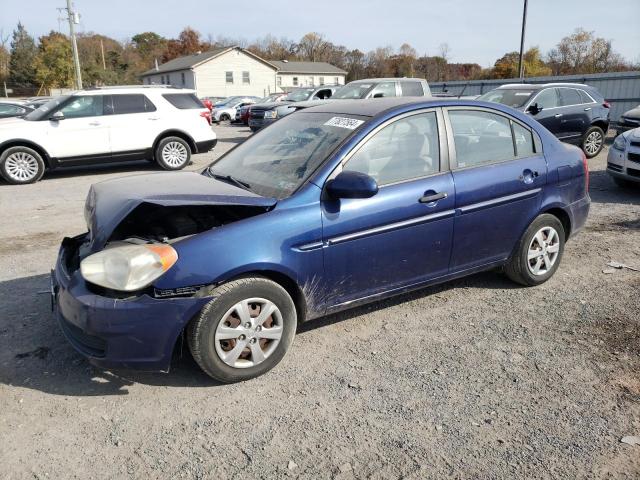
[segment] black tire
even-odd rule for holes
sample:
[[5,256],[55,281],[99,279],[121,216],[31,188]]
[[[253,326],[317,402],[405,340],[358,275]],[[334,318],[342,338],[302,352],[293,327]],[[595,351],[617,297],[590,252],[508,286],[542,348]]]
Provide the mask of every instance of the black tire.
[[225,113],[220,116],[220,122],[228,122],[230,121],[230,117],[229,115]]
[[[0,156],[0,174],[8,183],[17,185],[35,183],[41,179],[45,171],[45,164],[40,154],[36,151],[25,146],[17,146],[6,149]],[[15,162],[19,162],[26,167],[20,169],[19,171],[15,169],[16,165]]]
[[[588,158],[592,158],[598,155],[601,151],[604,145],[605,141],[605,133],[600,127],[596,126],[591,126],[585,133],[581,142],[581,148],[587,157]],[[598,144],[597,149],[594,150],[591,146],[590,142],[593,138],[597,139]]]
[[166,170],[181,170],[189,164],[191,157],[191,149],[188,143],[183,138],[172,136],[163,138],[158,144],[154,153],[154,157],[159,166]]
[[[261,277],[248,277],[235,280],[215,288],[211,295],[215,298],[203,308],[199,316],[192,320],[187,329],[187,341],[193,357],[203,371],[216,380],[225,383],[232,383],[247,380],[266,373],[281,361],[293,341],[297,325],[297,318],[295,304],[285,289],[271,280]],[[274,350],[261,363],[244,368],[236,368],[224,362],[217,352],[215,336],[218,325],[223,320],[226,313],[239,302],[251,298],[260,298],[265,299],[275,304],[281,313],[282,323],[282,335]]]
[[[542,214],[535,219],[527,229],[518,243],[516,249],[508,261],[504,268],[505,274],[514,282],[527,286],[534,286],[542,284],[552,277],[558,268],[561,262],[564,250],[566,233],[563,225],[556,216],[549,214]],[[534,274],[529,267],[529,257],[528,259],[529,247],[537,234],[542,228],[552,227],[556,232],[558,236],[558,251],[552,267],[541,274]]]

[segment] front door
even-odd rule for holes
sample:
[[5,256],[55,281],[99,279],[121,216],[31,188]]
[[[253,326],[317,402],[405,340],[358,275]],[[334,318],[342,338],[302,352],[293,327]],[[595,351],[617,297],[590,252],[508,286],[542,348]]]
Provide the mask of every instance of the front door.
[[369,199],[322,199],[323,241],[325,245],[325,270],[327,277],[327,307],[331,307],[411,285],[447,274],[453,230],[453,220],[455,193],[452,177],[447,168],[441,168],[441,152],[446,146],[444,135],[440,136],[438,129],[438,114],[432,110],[405,116],[388,122],[369,135],[347,158],[341,169],[363,172],[371,176],[378,182],[379,192]]
[[467,107],[450,107],[447,111],[455,146],[455,155],[451,163],[456,192],[455,232],[451,260],[451,272],[463,271],[505,259],[509,256],[523,232],[539,211],[542,187],[546,184],[547,166],[543,153],[536,150],[534,139],[535,134],[526,126],[502,113],[486,109],[471,109]]
[[100,157],[109,158],[111,153],[108,125],[105,121],[103,103],[104,99],[103,95],[81,95],[72,97],[71,101],[67,103],[57,110],[65,116],[61,120],[47,120],[50,124],[49,134],[50,155],[62,163],[77,160],[81,157]]

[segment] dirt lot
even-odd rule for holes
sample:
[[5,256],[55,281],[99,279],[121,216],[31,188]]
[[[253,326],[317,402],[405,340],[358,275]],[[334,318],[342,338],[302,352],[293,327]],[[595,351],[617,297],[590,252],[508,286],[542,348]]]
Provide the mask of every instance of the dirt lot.
[[[539,288],[518,288],[497,273],[482,274],[303,325],[283,364],[265,376],[242,384],[220,387],[199,371],[187,350],[174,361],[170,375],[95,370],[67,344],[49,312],[48,276],[62,236],[84,231],[82,207],[90,183],[154,169],[144,163],[119,168],[105,167],[50,174],[39,184],[15,187],[0,183],[0,262],[0,478],[446,478],[640,478],[640,447],[621,443],[621,437],[640,434],[640,272],[625,270],[602,273],[612,259],[640,268],[640,192],[617,189],[605,173],[606,151],[591,162],[592,211],[587,228],[568,244],[561,268],[549,282]],[[217,127],[221,141],[213,154],[198,155],[190,168],[197,169],[247,135],[246,128]]]

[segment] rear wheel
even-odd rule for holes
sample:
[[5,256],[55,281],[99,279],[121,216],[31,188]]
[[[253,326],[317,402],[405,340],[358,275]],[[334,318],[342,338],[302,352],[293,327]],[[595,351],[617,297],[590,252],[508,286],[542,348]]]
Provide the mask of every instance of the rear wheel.
[[261,277],[241,278],[218,287],[212,293],[214,299],[204,307],[201,313],[189,326],[187,332],[188,343],[193,356],[203,371],[216,380],[226,383],[231,383],[246,380],[263,374],[279,363],[292,343],[297,325],[296,309],[292,300],[284,288],[272,281]]
[[564,251],[565,239],[565,230],[559,219],[552,214],[542,214],[533,221],[520,240],[516,250],[505,267],[505,272],[510,279],[523,285],[532,286],[542,284],[552,277],[559,266]]
[[45,170],[45,164],[40,154],[33,149],[23,146],[15,146],[5,150],[0,157],[0,172],[5,180],[12,184],[26,184],[33,183],[41,179]]
[[191,154],[191,150],[188,143],[180,137],[168,137],[161,140],[156,148],[155,155],[156,162],[165,170],[180,170],[189,164]]
[[220,116],[220,121],[223,122],[228,122],[230,121],[230,117],[229,115],[225,113]]
[[587,157],[590,158],[595,157],[602,149],[604,145],[605,134],[601,128],[596,126],[591,126],[584,135],[581,147]]

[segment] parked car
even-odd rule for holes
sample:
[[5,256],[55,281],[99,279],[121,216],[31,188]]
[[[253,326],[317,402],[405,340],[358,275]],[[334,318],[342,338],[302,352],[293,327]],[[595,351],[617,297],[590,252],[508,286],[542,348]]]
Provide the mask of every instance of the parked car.
[[244,97],[231,97],[220,103],[215,104],[212,112],[212,120],[215,122],[232,122],[236,120],[237,108],[246,105],[255,103],[259,97],[249,96]]
[[373,79],[363,79],[350,82],[336,92],[332,99],[359,99],[408,96],[431,96],[430,88],[426,80],[418,78],[375,78]]
[[95,365],[107,368],[125,367],[167,371],[176,343],[183,333],[196,361],[208,375],[227,383],[259,376],[275,366],[285,355],[301,322],[432,284],[499,267],[515,282],[532,287],[548,280],[559,267],[566,242],[584,226],[590,205],[587,162],[581,150],[561,142],[531,117],[503,105],[471,101],[385,98],[377,100],[331,102],[289,115],[235,147],[203,171],[146,174],[105,181],[92,186],[84,209],[88,232],[63,241],[52,278],[53,305],[67,340]]
[[161,167],[168,170],[182,169],[188,164],[192,153],[206,152],[216,144],[216,137],[210,126],[209,112],[195,95],[193,91],[160,86],[143,86],[145,87],[105,88],[79,91],[56,98],[21,118],[0,120],[0,173],[9,183],[24,184],[39,181],[46,169],[108,162],[145,159],[154,160]]
[[607,162],[607,172],[619,186],[625,187],[636,186],[640,185],[640,127],[635,129],[626,131],[617,136],[609,150]]
[[241,108],[239,114],[239,121],[246,125],[250,124],[249,123],[249,119],[250,111],[253,105],[257,104],[272,103],[276,103],[282,101],[286,97],[287,93],[275,93],[257,101],[255,104],[246,105]]
[[249,126],[252,131],[256,131],[295,111],[297,108],[289,108],[289,105],[296,102],[324,100],[330,98],[339,87],[338,85],[324,85],[316,87],[305,87],[293,89],[284,96],[276,101],[256,104],[252,106],[249,115]]
[[617,135],[618,135],[628,130],[633,129],[640,127],[640,105],[627,111],[621,115],[620,119],[616,127],[616,131]]
[[48,96],[44,97],[32,97],[25,100],[25,105],[32,108],[32,109],[36,109],[53,99],[55,97],[51,97]]
[[0,100],[0,119],[6,118],[17,117],[23,116],[30,112],[34,110],[34,108],[24,103]]
[[561,140],[579,145],[589,159],[601,152],[609,125],[610,105],[596,89],[588,85],[567,83],[554,83],[537,85],[523,84],[510,84],[499,87],[478,97],[479,100],[501,103],[523,111],[530,115],[538,121]]

